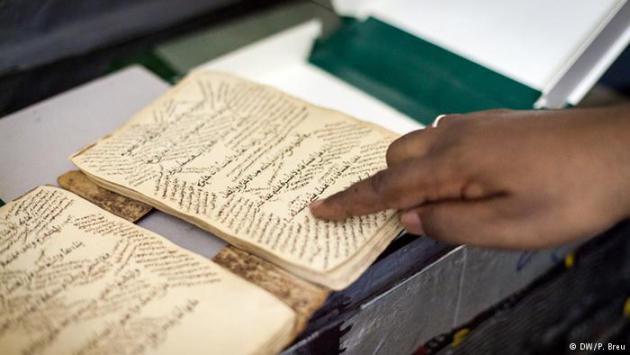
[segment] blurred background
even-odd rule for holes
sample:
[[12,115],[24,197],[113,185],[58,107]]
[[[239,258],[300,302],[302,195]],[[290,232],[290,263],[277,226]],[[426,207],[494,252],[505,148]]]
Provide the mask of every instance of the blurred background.
[[[76,1],[54,0],[0,0],[0,116],[2,116],[132,63],[138,63],[170,81],[195,66],[238,48],[313,18],[321,19],[324,26],[324,34],[329,33],[339,26],[340,18],[333,10],[330,0],[124,0],[99,1],[95,0]],[[593,95],[598,100],[609,100],[618,93],[630,94],[630,51],[626,50],[604,77]]]
[[1,0],[0,5],[0,107],[0,115],[4,115],[132,63],[142,64],[165,79],[170,80],[185,70],[225,53],[315,17],[323,20],[327,29],[335,26],[338,20],[327,1],[249,0],[114,0],[110,1],[20,0]]

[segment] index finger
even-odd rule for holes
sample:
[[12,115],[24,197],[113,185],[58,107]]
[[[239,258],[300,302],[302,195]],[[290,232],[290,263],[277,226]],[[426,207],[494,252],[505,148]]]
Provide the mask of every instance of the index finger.
[[310,205],[311,212],[315,217],[327,220],[335,220],[340,221],[353,216],[360,216],[388,209],[407,209],[426,202],[427,196],[445,193],[444,198],[452,197],[448,191],[453,189],[440,188],[442,184],[451,185],[452,180],[437,172],[445,169],[436,169],[433,159],[424,157],[412,161],[408,164],[396,166],[380,171],[367,179],[357,182],[345,190],[337,193],[323,200],[316,201]]

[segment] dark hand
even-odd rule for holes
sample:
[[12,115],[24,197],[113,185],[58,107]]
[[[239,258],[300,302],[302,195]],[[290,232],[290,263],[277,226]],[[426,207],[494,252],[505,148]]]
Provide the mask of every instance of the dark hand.
[[388,168],[324,200],[313,203],[310,208],[315,217],[332,220],[342,220],[351,216],[368,214],[387,209],[402,210],[401,221],[410,233],[425,233],[430,237],[448,242],[498,247],[531,249],[552,246],[593,235],[630,215],[630,105],[603,108],[544,111],[522,111],[496,110],[444,117],[438,127],[419,130],[405,135],[392,144],[387,153]]

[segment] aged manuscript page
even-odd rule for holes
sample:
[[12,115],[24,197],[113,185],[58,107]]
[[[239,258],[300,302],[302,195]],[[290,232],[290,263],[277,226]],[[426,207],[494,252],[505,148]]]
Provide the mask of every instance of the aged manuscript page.
[[72,161],[93,180],[111,190],[146,203],[197,225],[237,246],[262,257],[306,279],[336,289],[345,288],[361,274],[401,229],[394,210],[351,219],[343,223],[319,221],[313,218],[308,208],[311,201],[339,191],[385,167],[385,155],[388,145],[396,138],[395,134],[380,127],[360,121],[341,113],[312,105],[273,88],[221,73],[199,71],[190,75],[165,95],[136,115],[123,127],[72,157]]
[[268,293],[223,269],[209,260],[180,248],[163,238],[99,208],[71,193],[58,188],[40,187],[0,208],[0,354],[25,354],[254,354],[278,352],[288,342],[295,318],[292,310]]

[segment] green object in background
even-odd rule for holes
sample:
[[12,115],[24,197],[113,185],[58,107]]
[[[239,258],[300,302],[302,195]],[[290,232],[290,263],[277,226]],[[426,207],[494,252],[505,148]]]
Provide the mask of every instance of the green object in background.
[[401,30],[373,18],[369,18],[363,22],[346,18],[344,26],[328,37],[317,41],[310,56],[310,62],[357,87],[422,123],[426,125],[430,124],[437,115],[444,113],[462,113],[493,108],[530,109],[540,95],[540,92]]
[[3,200],[1,198],[0,200],[0,207],[1,207],[5,204]]

